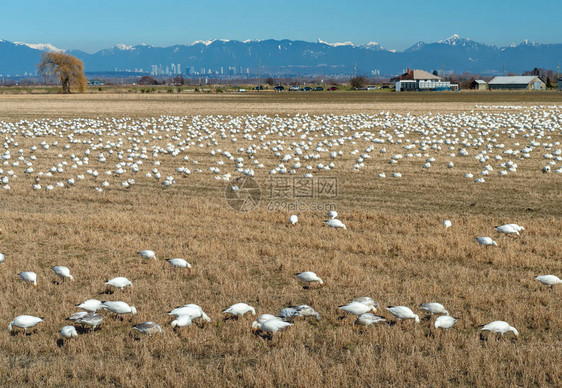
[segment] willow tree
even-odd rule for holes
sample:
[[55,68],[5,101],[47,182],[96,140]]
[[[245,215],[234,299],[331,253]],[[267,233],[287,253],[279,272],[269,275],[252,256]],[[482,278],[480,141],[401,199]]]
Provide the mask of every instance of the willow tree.
[[50,52],[42,53],[41,62],[38,66],[38,71],[44,76],[53,76],[60,77],[62,88],[62,93],[72,93],[71,88],[84,93],[86,89],[87,80],[84,73],[84,66],[82,61],[71,55],[62,53]]

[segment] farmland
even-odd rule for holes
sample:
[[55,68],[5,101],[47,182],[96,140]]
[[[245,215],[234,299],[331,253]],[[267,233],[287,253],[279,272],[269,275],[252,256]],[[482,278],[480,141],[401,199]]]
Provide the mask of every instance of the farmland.
[[[562,328],[560,287],[547,288],[533,278],[541,274],[562,275],[562,176],[556,152],[562,148],[562,99],[558,93],[505,93],[383,94],[355,93],[211,95],[139,95],[102,93],[81,95],[0,95],[0,137],[10,155],[0,166],[11,188],[0,190],[0,250],[7,258],[0,266],[0,322],[6,326],[16,315],[27,314],[45,317],[31,336],[0,334],[2,382],[10,386],[210,386],[339,386],[348,385],[439,386],[562,385]],[[299,321],[270,340],[251,334],[252,317],[224,321],[220,311],[237,302],[247,302],[260,313],[277,314],[281,308],[301,304],[313,306],[323,318],[319,321]],[[139,314],[121,321],[105,313],[101,329],[60,345],[58,333],[77,304],[91,298],[126,301],[137,308]],[[273,178],[301,179],[306,172],[315,185],[321,177],[333,179],[338,190],[323,196],[283,197],[279,207],[271,208]],[[365,328],[354,326],[352,317],[341,318],[337,307],[363,295],[378,301],[388,322]],[[230,180],[250,174],[263,192],[257,208],[247,212],[234,211],[224,198]],[[209,324],[171,331],[168,310],[186,303],[200,304],[213,321]],[[418,306],[431,301],[442,302],[459,322],[449,331],[435,330]],[[520,339],[481,334],[476,326],[503,319],[519,329]],[[395,324],[385,305],[407,305],[423,318],[419,325],[409,320]],[[161,324],[165,334],[137,338],[131,334],[132,325],[151,320]],[[293,274],[312,270],[324,279],[325,286],[305,289]],[[318,205],[334,206],[348,230],[324,227],[327,212]],[[132,288],[107,294],[105,280],[124,275],[134,283]],[[525,226],[520,236],[502,236],[493,227],[508,222]],[[59,283],[50,268],[55,265],[69,266],[76,281]],[[183,257],[194,267],[191,273],[172,268],[164,259]],[[20,271],[36,271],[38,288],[17,280]],[[499,246],[484,248],[474,242],[478,236],[491,236]],[[145,248],[156,252],[157,260],[144,261],[135,253]],[[290,214],[300,217],[296,227],[287,226]],[[446,231],[441,223],[450,218],[453,226]],[[163,186],[166,177],[173,177],[173,184]],[[551,173],[540,172],[551,161]],[[287,210],[300,203],[300,211]]]

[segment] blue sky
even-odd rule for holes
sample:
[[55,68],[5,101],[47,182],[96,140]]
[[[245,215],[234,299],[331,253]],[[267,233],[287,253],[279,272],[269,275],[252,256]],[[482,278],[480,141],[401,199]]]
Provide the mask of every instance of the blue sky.
[[527,39],[543,43],[562,43],[562,26],[558,0],[465,1],[401,0],[397,1],[291,0],[207,0],[151,0],[99,0],[89,1],[71,0],[20,0],[14,1],[0,0],[3,17],[0,26],[0,39],[33,43],[50,43],[62,49],[80,49],[91,53],[121,43],[131,45],[144,43],[159,46],[168,46],[176,44],[189,44],[196,40],[221,39],[241,40],[254,39],[286,39],[312,41],[319,39],[329,42],[349,41],[358,44],[376,41],[388,49],[404,50],[418,41],[435,42],[455,34],[487,44],[502,46]]

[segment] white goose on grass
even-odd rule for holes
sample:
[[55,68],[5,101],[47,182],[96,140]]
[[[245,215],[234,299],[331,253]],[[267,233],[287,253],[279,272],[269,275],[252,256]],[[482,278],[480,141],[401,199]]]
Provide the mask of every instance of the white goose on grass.
[[414,319],[416,323],[420,322],[419,316],[413,313],[413,311],[409,308],[405,306],[389,306],[388,305],[387,310],[398,319],[401,320]]
[[497,246],[497,243],[489,237],[480,237],[476,238],[476,242],[477,241],[479,245],[487,247],[490,246]]
[[341,221],[337,219],[333,218],[335,219],[331,219],[324,221],[324,224],[332,228],[338,228],[347,229],[346,225]]
[[61,278],[64,282],[66,278],[68,278],[72,281],[74,281],[74,277],[70,274],[70,271],[68,267],[64,266],[55,266],[51,268],[57,276]]
[[179,315],[176,319],[171,322],[171,326],[175,329],[181,327],[189,327],[192,323],[192,319],[190,315],[184,314],[183,315]]
[[167,262],[171,265],[176,268],[184,268],[188,269],[189,272],[191,272],[192,267],[190,263],[188,263],[185,259],[179,258],[173,258],[171,259],[167,259]]
[[189,315],[192,320],[201,319],[206,322],[211,322],[210,317],[205,313],[201,307],[195,304],[186,304],[186,305],[178,307],[169,312],[168,315],[174,315],[178,316],[183,315]]
[[547,285],[550,287],[554,286],[556,284],[562,284],[562,280],[556,276],[554,275],[541,275],[534,278],[543,284]]
[[13,332],[15,328],[20,328],[24,330],[24,334],[27,334],[27,329],[33,328],[39,323],[44,321],[44,318],[27,315],[20,315],[15,318],[9,323],[8,327],[8,331]]
[[102,302],[103,307],[102,308],[112,312],[119,315],[124,314],[129,314],[136,315],[137,313],[135,306],[130,306],[126,302],[120,301],[106,301]]
[[142,250],[138,252],[137,253],[144,259],[156,259],[156,256],[154,251],[150,250]]
[[286,322],[282,320],[278,319],[271,319],[261,323],[256,322],[255,320],[252,324],[252,332],[255,333],[259,331],[264,332],[269,334],[271,339],[271,335],[292,325],[292,323]]
[[450,220],[446,219],[445,221],[444,219],[443,226],[444,226],[446,230],[452,226],[452,222]]
[[442,314],[449,315],[448,311],[446,310],[442,304],[434,302],[430,302],[432,303],[424,303],[420,305],[420,309],[429,312],[431,315],[436,314]]
[[267,313],[265,314],[261,314],[256,320],[259,324],[264,323],[264,322],[272,319],[276,319],[281,320],[281,318],[273,315],[271,314],[267,314]]
[[103,307],[102,302],[96,299],[90,299],[80,304],[74,306],[80,308],[89,312],[96,312]]
[[18,275],[23,281],[32,283],[34,287],[37,287],[37,276],[35,272],[27,271],[23,272],[20,272]]
[[458,319],[450,316],[448,315],[442,315],[438,317],[437,318],[434,323],[434,327],[437,328],[449,329],[450,328],[456,323]]
[[163,329],[156,323],[151,321],[147,321],[137,325],[133,326],[133,330],[135,330],[139,332],[150,336],[154,334],[163,333]]
[[374,300],[370,297],[359,297],[354,299],[353,298],[352,302],[357,302],[362,303],[368,306],[373,307],[380,308],[379,303]]
[[296,225],[298,222],[298,216],[296,215],[291,215],[289,219],[289,225],[292,226],[296,226]]
[[4,262],[5,260],[5,255],[0,252],[0,264]]
[[312,283],[316,283],[317,282],[320,286],[324,286],[324,281],[313,272],[309,271],[304,271],[306,272],[296,273],[295,275],[298,279],[305,283],[309,285]]
[[224,314],[228,314],[232,316],[240,317],[245,315],[246,313],[251,312],[252,315],[256,315],[255,309],[251,306],[245,303],[237,303],[233,305],[222,311]]
[[518,236],[520,235],[519,231],[512,226],[508,224],[504,225],[501,225],[494,228],[497,232],[508,235],[513,234],[517,235]]
[[377,313],[377,311],[376,307],[372,306],[359,302],[351,302],[345,305],[338,306],[338,309],[342,310],[347,313],[358,316],[365,314],[370,312]]
[[112,287],[121,289],[122,290],[126,287],[132,287],[132,282],[130,281],[125,277],[117,277],[107,281],[105,284]]
[[328,218],[331,219],[335,219],[338,215],[337,211],[333,210],[328,212]]
[[65,320],[75,321],[74,322],[79,319],[80,319],[89,314],[89,312],[87,311],[81,311],[74,313]]
[[368,326],[375,324],[375,323],[382,322],[386,321],[386,319],[382,316],[370,313],[366,313],[359,316],[358,317],[354,323],[355,325]]
[[63,340],[65,339],[69,339],[73,338],[77,339],[78,334],[75,327],[73,326],[63,326],[60,332],[60,335]]
[[488,324],[481,326],[480,329],[484,331],[488,331],[501,334],[502,336],[506,333],[509,332],[513,332],[514,335],[516,339],[519,337],[519,332],[512,326],[508,323],[504,321],[495,321]]

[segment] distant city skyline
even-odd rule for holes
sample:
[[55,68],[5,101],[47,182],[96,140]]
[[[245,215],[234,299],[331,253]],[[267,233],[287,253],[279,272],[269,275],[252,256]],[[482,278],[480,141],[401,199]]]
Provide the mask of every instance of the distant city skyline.
[[358,45],[374,41],[388,49],[401,51],[420,41],[433,42],[445,39],[454,34],[490,45],[505,46],[527,40],[545,43],[562,43],[562,36],[556,2],[552,0],[537,0],[531,4],[518,0],[508,2],[476,0],[468,2],[428,0],[422,3],[418,1],[383,2],[363,0],[347,2],[333,0],[273,1],[196,0],[179,2],[170,0],[155,1],[137,0],[99,0],[95,3],[60,0],[49,2],[31,0],[23,2],[12,1],[2,5],[4,17],[0,34],[0,39],[30,43],[49,43],[60,49],[76,49],[91,53],[120,44],[166,46],[190,44],[198,40],[226,39],[243,41],[248,40],[284,39],[310,41],[322,40],[330,43],[350,41]]

